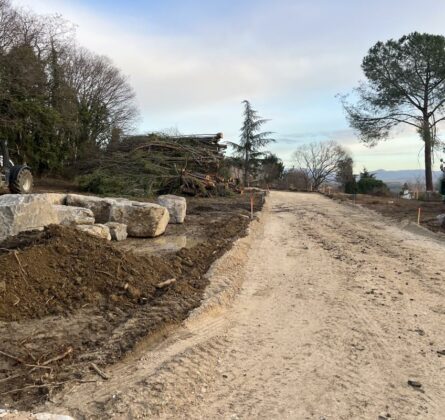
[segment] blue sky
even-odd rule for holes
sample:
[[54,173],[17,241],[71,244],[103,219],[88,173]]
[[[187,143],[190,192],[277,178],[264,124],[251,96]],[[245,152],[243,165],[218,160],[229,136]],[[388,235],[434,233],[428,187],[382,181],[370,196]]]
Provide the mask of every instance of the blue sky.
[[365,165],[369,169],[423,169],[421,142],[413,131],[402,129],[395,131],[393,138],[371,149],[362,145],[348,126],[336,94],[349,92],[362,77],[360,63],[367,50],[377,41],[397,37],[415,30],[440,34],[445,31],[445,2],[438,0],[413,1],[409,0],[267,0],[219,0],[215,1],[181,0],[17,0],[12,2],[43,14],[59,13],[76,24],[79,43],[98,53],[108,55],[127,76],[136,91],[141,114],[137,130],[143,132],[175,128],[184,133],[224,132],[226,139],[237,141],[241,123],[242,99],[249,99],[261,115],[271,119],[267,129],[275,132],[277,143],[270,147],[285,161],[287,166],[292,166],[292,152],[301,144],[309,141],[334,139],[345,146],[354,156],[357,171]]

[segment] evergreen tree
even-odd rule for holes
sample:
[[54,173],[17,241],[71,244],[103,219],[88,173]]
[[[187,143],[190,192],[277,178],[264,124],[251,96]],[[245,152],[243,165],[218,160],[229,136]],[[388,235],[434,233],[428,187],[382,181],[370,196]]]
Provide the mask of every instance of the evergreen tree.
[[259,116],[257,111],[253,109],[249,101],[245,100],[242,102],[244,105],[244,121],[241,130],[240,140],[239,144],[235,143],[229,143],[235,149],[235,156],[242,159],[243,165],[243,180],[244,186],[248,186],[249,175],[257,169],[261,162],[261,157],[263,157],[265,153],[262,149],[268,144],[275,141],[271,136],[270,138],[271,132],[262,132],[261,128],[268,120]]
[[363,60],[362,67],[367,80],[354,91],[360,100],[354,105],[343,102],[351,126],[359,133],[363,142],[372,146],[389,137],[393,128],[400,125],[408,125],[416,128],[424,145],[426,190],[433,191],[432,164],[433,149],[439,145],[437,134],[440,123],[445,120],[445,36],[415,32],[396,40],[392,39],[386,42],[379,42],[373,46]]

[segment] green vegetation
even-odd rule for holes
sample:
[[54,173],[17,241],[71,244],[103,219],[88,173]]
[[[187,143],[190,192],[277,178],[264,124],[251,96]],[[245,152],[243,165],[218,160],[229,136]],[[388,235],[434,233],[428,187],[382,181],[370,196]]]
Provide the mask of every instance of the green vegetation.
[[260,169],[259,169],[262,180],[266,185],[268,185],[273,182],[282,178],[284,174],[284,170],[285,170],[283,162],[273,153],[268,153],[261,161]]
[[360,179],[357,183],[357,192],[362,194],[379,195],[389,195],[389,190],[384,182],[375,178],[375,174],[370,173],[365,167],[363,171],[360,175]]
[[12,7],[8,0],[0,0],[0,137],[8,140],[15,161],[26,161],[37,174],[59,173],[67,163],[76,162],[96,155],[110,142],[113,130],[129,128],[136,114],[133,91],[120,71],[105,57],[97,55],[76,45],[73,27],[59,16],[42,17]]
[[357,187],[357,183],[353,174],[353,159],[349,156],[345,156],[338,161],[337,166],[336,176],[336,180],[341,186],[344,192],[348,194],[353,194],[357,193],[358,188]]
[[243,182],[246,187],[249,183],[249,177],[258,167],[261,163],[261,159],[265,156],[265,152],[261,150],[267,145],[275,140],[270,137],[271,132],[261,132],[261,127],[270,120],[261,118],[256,110],[253,109],[249,101],[245,100],[242,102],[244,105],[244,121],[241,129],[240,142],[239,144],[230,142],[230,145],[235,149],[235,156],[242,167],[243,171]]
[[437,134],[441,122],[445,120],[445,36],[422,33],[415,32],[396,40],[375,43],[363,60],[362,66],[366,79],[353,93],[359,98],[355,105],[343,101],[351,127],[358,132],[363,142],[371,146],[389,137],[392,129],[400,125],[407,125],[416,129],[424,145],[426,191],[433,191],[432,164],[432,155],[434,150],[440,144]]

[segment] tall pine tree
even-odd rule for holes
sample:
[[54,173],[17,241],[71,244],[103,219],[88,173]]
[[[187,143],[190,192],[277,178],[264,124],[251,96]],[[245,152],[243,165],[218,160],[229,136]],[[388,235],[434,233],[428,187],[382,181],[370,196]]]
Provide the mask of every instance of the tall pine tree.
[[273,133],[271,132],[262,132],[261,128],[268,120],[259,116],[257,111],[253,109],[249,101],[245,99],[242,103],[244,104],[244,121],[241,129],[240,142],[238,143],[229,143],[234,148],[236,157],[242,159],[243,177],[244,186],[248,185],[249,176],[261,162],[261,157],[265,156],[265,152],[261,150],[270,143],[276,141],[269,136]]

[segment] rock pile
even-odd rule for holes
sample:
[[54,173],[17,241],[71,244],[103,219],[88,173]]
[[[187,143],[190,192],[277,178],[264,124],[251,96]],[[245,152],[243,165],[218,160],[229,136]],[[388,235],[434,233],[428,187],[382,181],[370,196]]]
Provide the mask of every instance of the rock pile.
[[108,240],[125,240],[127,236],[138,237],[156,237],[164,233],[168,223],[183,223],[186,213],[186,199],[171,195],[159,197],[159,204],[133,201],[122,198],[105,198],[75,194],[44,193],[46,194],[13,195],[9,194],[0,196],[0,241],[24,231],[39,229],[52,224],[75,225],[78,229]]

